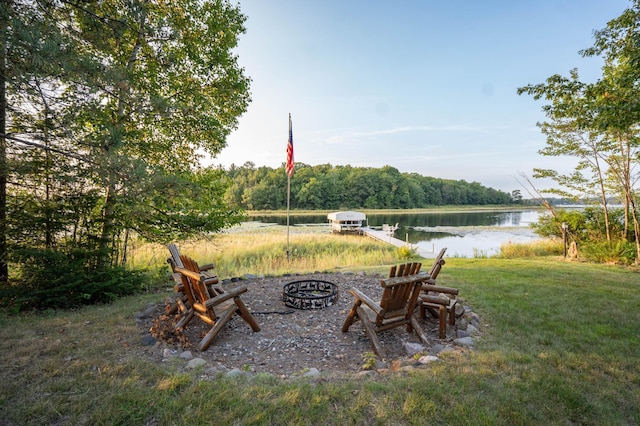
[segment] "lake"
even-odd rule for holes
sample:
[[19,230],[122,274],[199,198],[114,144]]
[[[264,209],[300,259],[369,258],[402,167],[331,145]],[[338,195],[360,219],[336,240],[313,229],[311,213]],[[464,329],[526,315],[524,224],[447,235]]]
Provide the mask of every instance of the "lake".
[[[447,255],[463,257],[490,256],[498,254],[502,243],[527,243],[539,239],[528,226],[533,222],[537,222],[540,210],[530,210],[518,210],[411,213],[407,214],[395,213],[367,214],[367,224],[372,228],[380,227],[384,224],[399,225],[394,237],[418,246],[422,250],[438,252],[442,248],[447,247]],[[318,215],[297,215],[291,214],[289,218],[291,226],[325,226],[330,233],[326,214]],[[278,216],[273,215],[263,216],[250,216],[250,220],[265,223],[274,223],[286,226],[286,215]]]

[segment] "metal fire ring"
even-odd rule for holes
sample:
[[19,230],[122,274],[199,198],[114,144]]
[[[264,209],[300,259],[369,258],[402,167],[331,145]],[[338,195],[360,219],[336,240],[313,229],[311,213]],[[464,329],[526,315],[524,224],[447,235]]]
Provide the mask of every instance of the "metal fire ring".
[[302,280],[289,283],[283,286],[283,299],[285,304],[290,307],[297,309],[321,309],[333,305],[336,301],[338,297],[338,288],[336,284],[327,281],[319,280]]

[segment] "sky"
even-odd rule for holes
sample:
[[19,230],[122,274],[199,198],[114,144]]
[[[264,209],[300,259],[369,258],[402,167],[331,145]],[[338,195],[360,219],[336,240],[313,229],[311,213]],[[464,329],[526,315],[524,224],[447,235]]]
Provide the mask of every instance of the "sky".
[[[292,117],[295,163],[380,167],[389,165],[403,172],[478,183],[507,192],[523,190],[522,174],[531,177],[533,168],[548,168],[569,172],[574,166],[570,159],[544,157],[537,152],[545,146],[545,138],[535,124],[546,119],[541,109],[544,104],[528,95],[517,95],[517,87],[541,83],[554,74],[569,75],[570,70],[577,67],[581,81],[594,82],[601,76],[601,58],[583,58],[578,51],[593,46],[593,34],[632,5],[629,0],[470,0],[448,1],[418,0],[241,0],[237,3],[247,18],[237,49],[238,60],[251,80],[252,102],[227,141],[227,146],[211,163],[227,167],[251,161],[256,165],[277,168],[285,164],[289,113]],[[540,191],[552,186],[551,182],[531,180]]]

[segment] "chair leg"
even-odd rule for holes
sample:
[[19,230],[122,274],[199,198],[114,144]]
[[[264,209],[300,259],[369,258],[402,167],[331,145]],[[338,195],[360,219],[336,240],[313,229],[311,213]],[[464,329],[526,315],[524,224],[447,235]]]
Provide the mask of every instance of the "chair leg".
[[446,307],[442,305],[440,306],[439,307],[439,338],[442,339],[446,338]]
[[375,353],[382,359],[386,359],[386,353],[382,347],[379,339],[374,329],[372,323],[368,319],[362,307],[358,306],[357,309],[357,313],[360,318],[362,323],[364,327],[365,333],[371,341]]
[[342,332],[347,332],[350,326],[358,319],[358,315],[357,311],[361,304],[361,300],[356,300],[347,317],[342,327]]
[[235,311],[232,306],[226,310],[216,322],[212,328],[205,336],[201,341],[199,345],[199,351],[203,351],[207,349],[215,338],[222,328],[229,320]]
[[194,311],[192,310],[188,312],[178,321],[179,322],[175,325],[174,329],[178,330],[181,329],[187,325],[191,320],[194,316]]
[[454,303],[449,309],[449,325],[455,325],[455,319],[456,303]]
[[424,344],[430,345],[431,343],[428,337],[427,337],[415,316],[411,316],[410,321],[413,329]]
[[238,308],[237,311],[240,316],[249,324],[254,332],[260,331],[260,327],[255,319],[244,303],[241,299],[237,298],[235,301]]

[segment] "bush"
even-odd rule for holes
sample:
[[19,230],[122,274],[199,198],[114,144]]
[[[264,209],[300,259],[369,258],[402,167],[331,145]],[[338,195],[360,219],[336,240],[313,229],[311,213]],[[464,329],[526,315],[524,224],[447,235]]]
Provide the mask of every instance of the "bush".
[[620,240],[608,242],[607,241],[599,242],[591,242],[587,244],[583,244],[580,248],[580,254],[587,260],[600,263],[608,263],[630,265],[635,262],[636,250],[634,243]]
[[18,278],[0,288],[0,304],[5,307],[10,307],[15,311],[30,309],[66,309],[84,305],[110,302],[121,296],[132,294],[143,288],[144,282],[141,272],[132,272],[119,267],[109,267],[99,268],[94,266],[96,255],[90,251],[79,249],[73,249],[68,252],[64,252],[47,249],[19,249],[13,253],[15,262],[18,266]]

